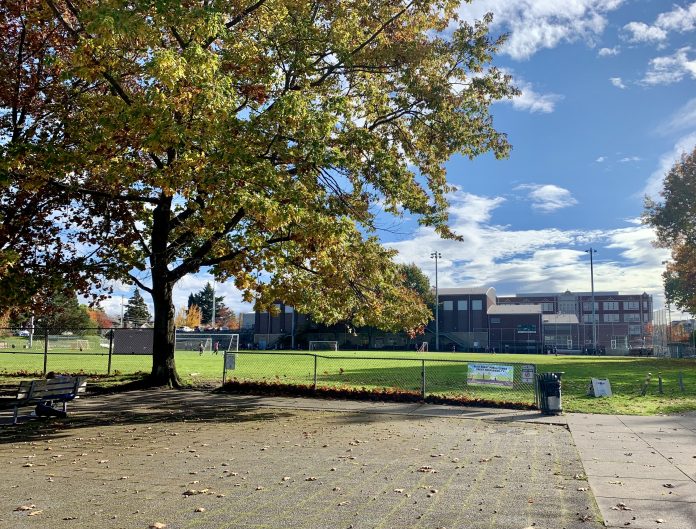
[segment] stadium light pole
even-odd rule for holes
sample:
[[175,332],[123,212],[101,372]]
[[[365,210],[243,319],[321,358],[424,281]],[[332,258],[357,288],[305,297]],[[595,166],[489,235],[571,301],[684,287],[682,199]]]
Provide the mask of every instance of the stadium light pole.
[[442,256],[439,252],[435,251],[430,254],[430,258],[435,259],[435,288],[436,292],[435,323],[435,347],[436,351],[440,351],[439,342],[439,299],[438,276],[438,261]]
[[[667,346],[669,349],[669,344],[672,340],[672,331],[671,308],[671,303],[666,291],[665,292],[665,297],[667,302],[668,318],[668,326],[666,335],[667,341]],[[664,265],[669,265],[670,261],[666,260],[661,262]]]
[[211,325],[214,331],[216,328],[216,324],[215,326],[216,318],[216,301],[215,297],[216,292],[215,287],[215,281],[213,281],[212,288],[212,308]]
[[592,324],[593,344],[593,348],[594,354],[597,354],[596,347],[597,349],[597,340],[596,317],[595,296],[594,289],[593,266],[593,255],[597,251],[591,247],[587,250],[584,251],[590,255],[591,279],[591,291],[592,313]]

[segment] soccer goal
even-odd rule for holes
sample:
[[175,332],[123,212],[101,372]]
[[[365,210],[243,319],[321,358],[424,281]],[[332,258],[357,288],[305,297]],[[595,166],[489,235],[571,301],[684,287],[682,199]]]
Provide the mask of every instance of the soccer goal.
[[338,341],[309,341],[309,351],[338,351]]
[[428,350],[429,345],[427,341],[424,341],[418,348],[418,352],[428,352],[429,348]]
[[84,351],[89,348],[89,341],[72,335],[48,335],[48,344],[47,349],[50,350],[62,349],[67,350]]
[[189,336],[185,337],[181,337],[177,336],[175,342],[175,350],[180,351],[200,351],[201,343],[203,346],[203,351],[208,352],[212,351],[212,339],[203,337],[193,337]]
[[[225,345],[224,352],[235,352],[239,351],[239,334],[233,334],[229,335],[225,335]],[[221,341],[220,350],[223,350]]]

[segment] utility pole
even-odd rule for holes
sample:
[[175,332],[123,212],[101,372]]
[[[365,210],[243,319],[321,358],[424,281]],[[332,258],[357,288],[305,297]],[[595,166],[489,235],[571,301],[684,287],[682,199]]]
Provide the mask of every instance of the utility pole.
[[439,299],[438,276],[438,260],[442,257],[439,252],[435,251],[430,254],[430,257],[435,260],[435,284],[436,296],[435,319],[435,347],[436,351],[440,351],[439,340]]
[[587,250],[584,251],[590,255],[591,277],[591,291],[592,313],[592,324],[593,344],[593,348],[594,354],[597,354],[596,347],[597,349],[597,338],[596,317],[595,296],[594,289],[593,266],[593,255],[597,251],[591,247]]

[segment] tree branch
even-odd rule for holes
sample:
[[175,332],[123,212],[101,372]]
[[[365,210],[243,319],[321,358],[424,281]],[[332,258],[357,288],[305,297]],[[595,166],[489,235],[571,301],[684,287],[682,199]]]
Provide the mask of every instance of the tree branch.
[[202,266],[203,259],[211,251],[215,244],[236,227],[244,217],[246,213],[244,208],[239,208],[233,217],[223,226],[222,230],[214,233],[187,258],[177,267],[173,270],[169,272],[173,278],[179,279],[188,273],[194,272],[198,267]]
[[413,1],[407,4],[404,8],[395,14],[380,26],[378,30],[373,33],[370,37],[349,53],[345,58],[334,65],[328,68],[326,72],[317,80],[311,83],[310,86],[315,87],[320,85],[339,68],[343,67],[347,59],[353,57],[374,41],[378,36],[382,34],[387,27],[397,20],[413,5]]
[[[225,25],[228,30],[232,28],[258,9],[267,1],[265,0],[257,0],[256,2],[245,9],[238,15],[234,17],[229,21]],[[202,46],[203,49],[207,49],[218,37],[218,35],[209,37]]]
[[125,202],[139,202],[157,205],[160,201],[156,198],[142,196],[133,194],[115,195],[107,192],[85,188],[75,187],[51,179],[48,183],[54,186],[67,191],[75,192],[80,194],[87,195]]
[[148,287],[139,280],[138,278],[131,274],[128,274],[131,280],[141,289],[151,294],[152,294],[152,288]]

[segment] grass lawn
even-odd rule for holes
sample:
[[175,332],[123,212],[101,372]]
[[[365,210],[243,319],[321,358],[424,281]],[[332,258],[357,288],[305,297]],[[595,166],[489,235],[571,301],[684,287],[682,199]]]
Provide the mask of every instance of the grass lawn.
[[[343,386],[359,388],[379,388],[392,387],[419,392],[422,379],[422,360],[426,360],[426,388],[428,392],[443,395],[466,395],[500,401],[533,402],[533,393],[530,386],[515,382],[514,388],[498,388],[466,386],[467,364],[460,361],[526,364],[536,364],[538,372],[563,371],[563,404],[566,411],[601,413],[641,414],[672,413],[696,409],[696,361],[655,358],[485,354],[481,353],[462,353],[364,352],[319,352],[324,358],[317,359],[317,383],[321,386]],[[281,382],[291,384],[313,384],[314,357],[290,352],[274,355],[249,352],[237,355],[236,368],[227,375],[241,380]],[[106,375],[108,356],[95,338],[89,337],[90,349],[81,351],[55,349],[49,352],[47,367],[48,371]],[[181,376],[190,383],[221,383],[224,356],[205,353],[201,356],[196,352],[179,351],[176,357],[177,367]],[[16,375],[40,376],[43,368],[43,356],[17,346],[10,351],[0,350],[0,377],[5,384],[16,384]],[[151,370],[151,357],[142,355],[113,355],[111,373],[120,376]],[[614,395],[610,398],[586,397],[586,389],[591,377],[609,378]],[[648,372],[653,375],[646,397],[640,396],[641,387]],[[658,372],[663,376],[663,395],[658,392]],[[684,393],[679,388],[677,375],[683,373]],[[520,366],[515,366],[515,381],[519,380]],[[113,383],[102,378],[100,384]],[[368,361],[358,357],[372,357]]]

